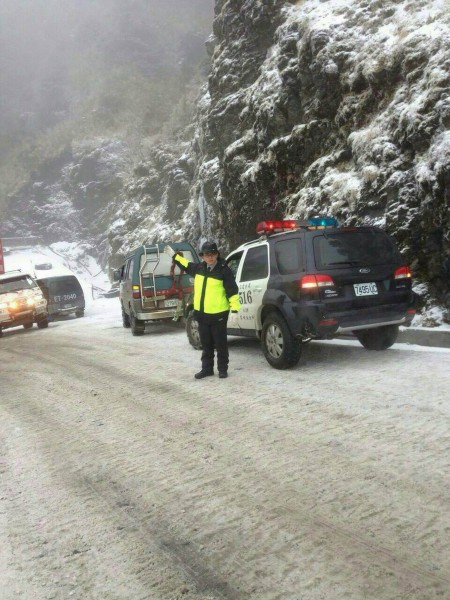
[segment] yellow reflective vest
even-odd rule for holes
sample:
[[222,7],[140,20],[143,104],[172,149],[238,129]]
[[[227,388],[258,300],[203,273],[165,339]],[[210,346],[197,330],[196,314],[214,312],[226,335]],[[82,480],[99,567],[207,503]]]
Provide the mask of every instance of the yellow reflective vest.
[[177,254],[172,258],[176,264],[190,275],[194,276],[194,310],[200,313],[214,315],[232,310],[237,312],[240,308],[240,305],[237,285],[232,271],[220,257],[212,270],[208,271],[207,266],[205,262],[197,263],[190,262],[182,256]]

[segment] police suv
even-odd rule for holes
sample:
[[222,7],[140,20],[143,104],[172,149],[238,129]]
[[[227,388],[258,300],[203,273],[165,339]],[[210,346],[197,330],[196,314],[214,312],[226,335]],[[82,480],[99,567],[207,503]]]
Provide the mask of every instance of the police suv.
[[[271,366],[278,369],[290,368],[299,362],[303,343],[313,340],[330,339],[341,334],[352,333],[367,350],[385,350],[396,342],[400,325],[409,326],[416,311],[410,269],[404,262],[392,238],[378,227],[339,227],[335,218],[312,218],[306,222],[290,220],[264,221],[257,225],[259,239],[243,244],[227,256],[227,263],[235,275],[239,288],[241,310],[236,314],[230,314],[228,329],[229,335],[256,336],[260,339],[265,357]],[[201,347],[195,321],[189,317],[186,324],[189,341],[195,347]]]

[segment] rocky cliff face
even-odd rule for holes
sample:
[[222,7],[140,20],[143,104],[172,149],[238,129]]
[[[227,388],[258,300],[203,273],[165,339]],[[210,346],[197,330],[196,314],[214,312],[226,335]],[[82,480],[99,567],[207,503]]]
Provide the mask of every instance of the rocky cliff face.
[[345,224],[378,224],[395,236],[416,275],[429,283],[431,291],[450,306],[450,19],[443,2],[410,1],[296,2],[246,0],[217,1],[212,68],[203,102],[195,147],[197,166],[196,190],[202,187],[206,204],[213,208],[213,219],[203,227],[208,235],[218,231],[222,240],[232,245],[253,236],[255,222],[266,217],[305,217],[317,214],[332,214]]
[[192,150],[196,165],[192,204],[199,202],[209,208],[208,218],[200,218],[203,236],[216,236],[228,247],[254,236],[254,224],[262,218],[290,216],[303,218],[316,214],[332,214],[346,225],[378,224],[395,236],[416,277],[427,283],[431,292],[450,307],[450,17],[443,2],[408,1],[296,2],[245,0],[224,0],[216,2],[211,74],[200,105],[198,126]]

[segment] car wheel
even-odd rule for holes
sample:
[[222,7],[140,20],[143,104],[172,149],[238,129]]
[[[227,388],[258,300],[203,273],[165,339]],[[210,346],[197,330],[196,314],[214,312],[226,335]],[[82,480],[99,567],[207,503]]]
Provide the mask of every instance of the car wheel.
[[79,318],[84,317],[85,312],[84,309],[80,309],[76,311],[75,310],[75,314],[76,318]]
[[23,328],[25,329],[29,329],[33,327],[33,323],[32,322],[30,323],[23,324]]
[[361,344],[365,349],[373,351],[380,351],[385,350],[392,346],[396,342],[399,331],[399,325],[388,325],[386,326],[363,330],[356,330],[354,333]]
[[191,311],[188,316],[186,320],[186,331],[189,342],[194,349],[201,350],[202,346],[200,339],[198,324],[197,320],[194,317],[193,311]]
[[277,369],[286,369],[292,367],[297,364],[300,358],[302,350],[302,346],[301,342],[293,337],[285,321],[282,316],[275,313],[270,313],[266,318],[263,324],[261,340],[264,356],[271,366]]
[[144,334],[145,332],[145,322],[136,318],[133,313],[134,312],[130,312],[130,323],[132,335],[136,336],[140,336]]
[[47,328],[49,323],[47,317],[44,318],[39,320],[38,319],[37,324],[38,328],[42,329],[43,328]]
[[129,317],[124,310],[122,305],[122,319],[123,327],[126,328],[130,328],[130,326],[131,326]]

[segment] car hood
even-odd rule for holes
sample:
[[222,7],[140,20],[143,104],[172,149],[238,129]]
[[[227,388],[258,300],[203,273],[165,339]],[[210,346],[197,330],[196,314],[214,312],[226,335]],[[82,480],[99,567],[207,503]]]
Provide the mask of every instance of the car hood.
[[42,298],[42,293],[38,290],[28,289],[20,290],[12,292],[8,292],[0,293],[0,301],[6,303],[23,298]]

